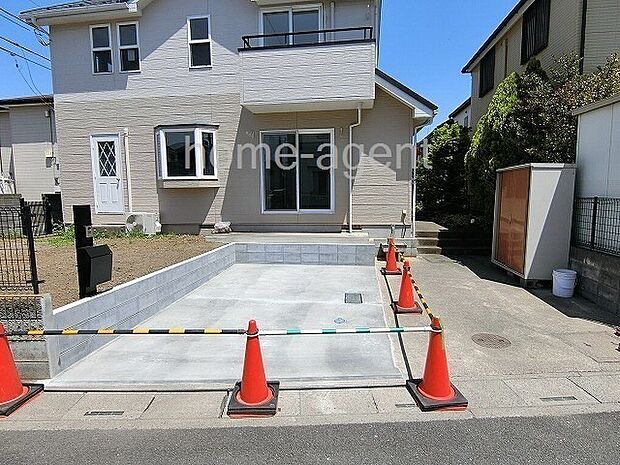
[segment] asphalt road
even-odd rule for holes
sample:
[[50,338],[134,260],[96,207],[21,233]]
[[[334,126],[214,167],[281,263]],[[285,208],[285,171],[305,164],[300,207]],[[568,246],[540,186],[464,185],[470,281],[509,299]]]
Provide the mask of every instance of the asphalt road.
[[541,464],[619,464],[620,456],[620,413],[558,417],[515,418],[388,424],[320,426],[316,427],[249,428],[170,430],[33,431],[0,433],[0,463],[13,465],[52,464],[120,464],[124,465],[195,464],[324,464],[328,463],[353,465],[364,464],[388,465],[395,464]]

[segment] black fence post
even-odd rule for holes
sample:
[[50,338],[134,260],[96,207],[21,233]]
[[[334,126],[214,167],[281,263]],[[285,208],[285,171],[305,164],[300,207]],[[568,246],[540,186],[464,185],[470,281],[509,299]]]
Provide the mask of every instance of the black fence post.
[[38,275],[36,260],[36,255],[34,239],[34,233],[33,229],[31,209],[25,202],[23,198],[20,201],[21,210],[22,232],[26,235],[28,246],[29,255],[30,275],[34,295],[40,293]]
[[591,250],[595,250],[596,238],[596,232],[597,220],[599,200],[599,197],[594,197],[593,202],[592,216],[591,229],[590,246]]

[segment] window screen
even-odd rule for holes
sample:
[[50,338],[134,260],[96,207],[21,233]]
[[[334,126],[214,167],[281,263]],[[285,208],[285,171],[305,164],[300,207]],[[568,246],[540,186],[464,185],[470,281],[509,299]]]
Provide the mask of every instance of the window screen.
[[494,88],[495,82],[494,83],[495,67],[495,47],[489,51],[481,61],[480,66],[480,76],[479,97],[483,97],[485,95]]
[[522,35],[521,64],[525,64],[531,58],[547,47],[549,38],[550,2],[550,0],[536,0],[526,11],[523,16]]

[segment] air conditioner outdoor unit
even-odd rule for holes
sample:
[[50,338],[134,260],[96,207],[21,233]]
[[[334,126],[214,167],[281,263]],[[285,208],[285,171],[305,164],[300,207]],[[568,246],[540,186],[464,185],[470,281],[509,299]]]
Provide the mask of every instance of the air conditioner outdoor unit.
[[154,235],[161,232],[161,225],[159,221],[159,215],[155,213],[132,213],[127,216],[126,223],[126,232],[141,232],[146,235]]

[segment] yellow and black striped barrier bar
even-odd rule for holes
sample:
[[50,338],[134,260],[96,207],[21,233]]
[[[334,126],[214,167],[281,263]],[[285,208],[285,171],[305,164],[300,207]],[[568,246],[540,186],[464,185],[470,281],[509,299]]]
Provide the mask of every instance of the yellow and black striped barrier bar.
[[[158,329],[136,328],[134,329],[77,329],[49,330],[39,329],[10,331],[0,335],[0,337],[37,336],[92,336],[145,335],[247,335],[247,329],[224,329],[212,328],[194,329],[178,328]],[[303,329],[295,328],[268,330],[259,331],[259,336],[285,336],[308,335],[377,334],[442,332],[440,329],[429,326],[421,326],[419,327],[381,327],[373,328],[369,327],[341,328]]]
[[430,319],[433,320],[434,316],[432,311],[426,300],[419,287],[415,281],[416,280],[412,279],[412,283],[418,297],[424,309],[427,313]]

